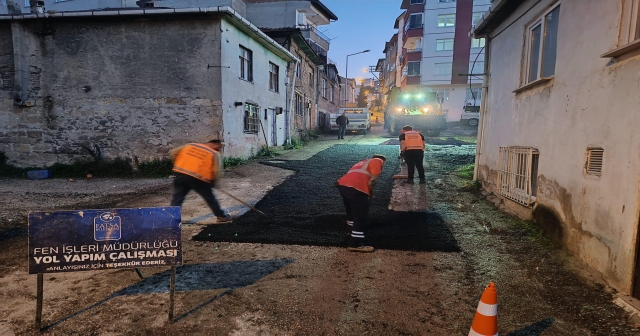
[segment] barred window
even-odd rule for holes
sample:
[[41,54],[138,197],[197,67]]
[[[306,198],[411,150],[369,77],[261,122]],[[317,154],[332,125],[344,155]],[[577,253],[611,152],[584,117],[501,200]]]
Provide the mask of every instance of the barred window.
[[270,90],[275,92],[279,92],[279,67],[276,65],[270,62],[269,65],[270,69],[269,76],[269,88]]
[[498,192],[501,195],[523,205],[529,206],[536,201],[537,182],[539,154],[538,150],[534,148],[528,147],[510,146],[512,147],[500,147],[499,152]]
[[244,133],[254,134],[258,134],[260,120],[259,119],[259,107],[256,105],[245,103],[244,118]]

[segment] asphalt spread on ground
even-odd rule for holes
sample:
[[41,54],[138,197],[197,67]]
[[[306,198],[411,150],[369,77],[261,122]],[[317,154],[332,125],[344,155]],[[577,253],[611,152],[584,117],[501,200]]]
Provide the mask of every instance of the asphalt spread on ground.
[[380,153],[387,157],[387,162],[375,188],[370,210],[369,227],[365,232],[367,243],[379,249],[423,251],[459,252],[459,247],[452,233],[441,217],[436,212],[397,212],[388,210],[392,189],[395,182],[391,177],[399,172],[398,147],[371,145],[335,145],[319,153],[307,160],[299,161],[289,161],[274,159],[262,162],[267,165],[293,170],[297,173],[272,190],[254,207],[265,213],[265,216],[252,211],[236,219],[233,223],[210,225],[193,238],[200,241],[331,246],[346,246],[348,229],[342,200],[333,183],[346,173],[354,163]]

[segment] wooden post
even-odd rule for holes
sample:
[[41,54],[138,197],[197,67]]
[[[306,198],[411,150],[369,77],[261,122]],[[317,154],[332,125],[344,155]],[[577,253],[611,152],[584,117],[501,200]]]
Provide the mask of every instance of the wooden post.
[[41,273],[37,274],[37,297],[36,318],[36,328],[41,331],[42,324],[41,326],[42,318],[43,296],[43,275],[44,274]]
[[171,269],[170,286],[170,296],[169,315],[169,319],[172,324],[174,316],[175,298],[175,285],[176,267],[172,265]]

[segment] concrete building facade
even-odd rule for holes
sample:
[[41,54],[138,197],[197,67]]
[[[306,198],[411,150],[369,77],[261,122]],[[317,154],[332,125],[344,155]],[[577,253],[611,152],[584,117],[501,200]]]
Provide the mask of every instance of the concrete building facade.
[[401,87],[416,85],[426,86],[437,92],[443,100],[442,107],[448,121],[459,121],[465,105],[480,106],[482,76],[466,76],[470,74],[481,74],[484,66],[484,40],[478,40],[468,37],[472,26],[490,6],[490,0],[403,0],[401,8],[406,10],[401,24],[397,24],[402,37],[399,41],[401,47],[400,60],[401,70]]
[[[147,9],[122,15],[119,11],[77,12],[69,16],[64,13],[44,15],[0,16],[0,107],[0,151],[5,152],[11,164],[18,166],[44,166],[56,163],[69,163],[90,158],[88,149],[100,152],[103,158],[137,158],[142,161],[165,157],[169,150],[182,144],[216,138],[226,141],[225,156],[247,157],[256,152],[265,144],[265,133],[268,143],[281,145],[292,134],[287,130],[276,137],[278,118],[286,119],[287,99],[284,72],[297,58],[229,8],[190,9],[190,13],[169,13],[165,10]],[[274,80],[271,72],[274,68],[277,73]],[[270,79],[277,88],[270,88]]]
[[[475,30],[475,36],[487,38],[487,69],[479,129],[476,177],[482,181],[484,188],[501,196],[507,206],[522,217],[531,218],[570,252],[601,273],[603,279],[620,292],[640,298],[640,276],[638,238],[640,209],[640,142],[637,137],[640,116],[635,112],[640,104],[637,75],[640,71],[640,5],[639,1],[561,0],[496,0]],[[593,21],[593,13],[598,13],[598,19]]]
[[75,11],[98,10],[128,8],[195,8],[214,7],[218,6],[225,7],[231,7],[242,16],[246,16],[246,5],[244,0],[149,0],[145,1],[133,0],[42,0],[35,1],[28,0],[0,0],[0,14],[25,14],[34,12],[39,13],[51,13],[67,11]]

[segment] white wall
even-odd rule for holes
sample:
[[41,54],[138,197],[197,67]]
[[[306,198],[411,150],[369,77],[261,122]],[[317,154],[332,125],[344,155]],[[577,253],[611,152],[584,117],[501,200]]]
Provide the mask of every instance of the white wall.
[[[284,84],[286,73],[287,62],[264,47],[259,43],[239,30],[228,21],[222,19],[221,26],[222,32],[221,39],[222,65],[231,67],[222,69],[222,94],[224,138],[226,144],[225,151],[225,156],[241,157],[245,158],[258,152],[265,141],[261,128],[258,134],[244,134],[244,105],[235,107],[234,102],[251,102],[260,106],[260,118],[263,123],[269,144],[271,145],[272,133],[270,114],[268,120],[264,119],[264,110],[275,107],[281,107],[287,111],[285,88]],[[248,82],[239,78],[240,74],[239,61],[239,44],[253,51],[253,82]],[[279,94],[269,90],[269,61],[279,66]]]
[[[534,19],[545,8],[551,4],[552,0],[543,0],[531,11],[524,13],[535,1],[530,0],[512,14],[511,18],[523,17],[509,27],[510,21],[504,23],[495,31],[505,30],[492,40],[488,104],[483,115],[485,129],[479,161],[480,177],[490,189],[495,186],[499,146],[532,146],[540,151],[539,164],[538,201],[533,213],[540,226],[554,226],[553,221],[537,216],[549,209],[562,224],[547,228],[558,233],[564,246],[603,274],[603,278],[620,291],[629,293],[633,280],[638,214],[638,189],[640,177],[640,140],[637,129],[640,124],[640,115],[637,111],[640,104],[639,88],[640,56],[610,65],[600,55],[617,47],[622,6],[612,6],[610,1],[592,0],[562,0],[561,5],[555,78],[547,84],[516,94],[511,92],[522,85],[521,76],[524,52],[526,24]],[[602,176],[597,178],[583,174],[586,152],[589,146],[604,147],[604,163]]]

